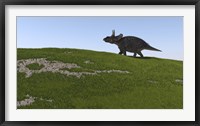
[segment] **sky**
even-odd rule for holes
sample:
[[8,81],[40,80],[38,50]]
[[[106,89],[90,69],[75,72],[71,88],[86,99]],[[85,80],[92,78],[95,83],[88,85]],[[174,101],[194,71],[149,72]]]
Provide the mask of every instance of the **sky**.
[[[121,33],[125,36],[135,36],[141,38],[152,46],[158,49],[162,50],[162,52],[153,51],[147,50],[143,50],[142,52],[144,56],[179,60],[183,60],[183,51],[184,53],[183,44],[183,17],[179,16],[142,16],[89,16],[81,16],[45,17],[25,17],[17,17],[17,48],[45,48],[49,47],[54,48],[71,48],[84,49],[105,52],[117,53],[120,51],[116,45],[107,43],[103,41],[103,38],[112,34],[112,30],[115,30],[115,34],[117,35]],[[128,55],[133,55],[133,53],[128,53]]]

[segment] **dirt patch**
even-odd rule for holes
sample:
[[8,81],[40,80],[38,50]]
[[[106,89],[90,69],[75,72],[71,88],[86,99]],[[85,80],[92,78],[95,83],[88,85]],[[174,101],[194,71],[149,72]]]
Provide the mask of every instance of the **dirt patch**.
[[[55,73],[57,72],[61,72],[60,69],[69,68],[67,69],[75,68],[79,68],[81,67],[76,64],[72,63],[65,63],[57,61],[48,61],[44,58],[40,58],[36,59],[32,59],[20,60],[17,61],[18,71],[24,73],[26,73],[26,77],[30,77],[33,73],[51,72]],[[43,65],[44,67],[39,70],[31,70],[26,66],[34,63],[38,63],[39,65]]]
[[33,103],[37,100],[49,102],[53,102],[53,100],[49,99],[45,99],[41,97],[41,98],[31,96],[27,94],[26,96],[27,98],[23,100],[19,101],[17,101],[17,107],[23,106],[27,106],[32,104]]
[[179,83],[183,83],[183,80],[179,79],[176,79],[175,82]]
[[[26,75],[25,77],[27,78],[32,76],[33,73],[38,73],[47,72],[58,73],[63,74],[69,76],[74,76],[78,78],[79,78],[84,75],[96,75],[100,73],[129,73],[128,71],[116,70],[94,70],[94,72],[71,72],[66,69],[78,68],[82,68],[76,64],[72,63],[65,63],[58,61],[49,61],[45,59],[47,58],[39,58],[37,59],[32,59],[18,60],[17,63],[17,68],[18,72],[25,73]],[[31,70],[26,66],[34,63],[38,63],[39,65],[43,65],[44,67],[39,70]],[[89,63],[91,63],[90,61]]]
[[18,107],[23,106],[31,105],[34,101],[35,103],[35,99],[37,98],[31,96],[21,101],[17,101],[17,105]]
[[94,62],[89,61],[91,60],[87,60],[83,62],[86,64],[94,64]]
[[157,83],[159,82],[152,80],[148,80],[148,82],[156,84]]
[[66,54],[71,54],[73,52],[68,51],[70,52],[63,52]]

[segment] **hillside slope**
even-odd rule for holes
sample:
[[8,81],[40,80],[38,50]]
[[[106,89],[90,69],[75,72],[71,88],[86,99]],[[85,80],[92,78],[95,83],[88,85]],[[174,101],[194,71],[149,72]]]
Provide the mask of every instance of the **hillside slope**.
[[45,48],[41,49],[17,49],[18,70],[17,75],[17,94],[18,108],[47,109],[91,109],[183,109],[183,62],[179,61],[163,59],[148,57],[143,59],[130,57],[116,54],[102,52],[98,52],[86,50],[50,48]]

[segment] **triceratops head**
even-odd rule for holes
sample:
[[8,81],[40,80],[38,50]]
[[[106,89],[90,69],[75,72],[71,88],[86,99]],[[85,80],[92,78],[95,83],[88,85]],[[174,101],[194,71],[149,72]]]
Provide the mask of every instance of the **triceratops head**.
[[105,37],[103,40],[106,42],[113,44],[115,43],[123,37],[123,34],[119,34],[118,36],[115,36],[115,29],[114,31],[113,29],[112,34],[113,35]]

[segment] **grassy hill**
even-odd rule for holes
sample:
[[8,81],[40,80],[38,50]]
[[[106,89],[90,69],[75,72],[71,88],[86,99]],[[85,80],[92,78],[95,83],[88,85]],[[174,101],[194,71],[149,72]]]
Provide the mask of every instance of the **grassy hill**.
[[[149,57],[143,58],[135,58],[111,53],[90,51],[88,50],[68,49],[47,48],[41,49],[17,49],[18,68],[17,77],[17,94],[18,108],[35,109],[103,109],[183,109],[183,62],[179,61]],[[42,72],[42,70],[45,66],[44,64],[32,63],[30,62],[38,60],[53,66],[54,71],[50,71]],[[64,66],[68,63],[75,66],[71,68],[61,68],[57,69],[56,63]],[[32,59],[26,67],[25,69],[23,65],[27,59]],[[32,73],[23,72],[23,70],[31,70]]]

